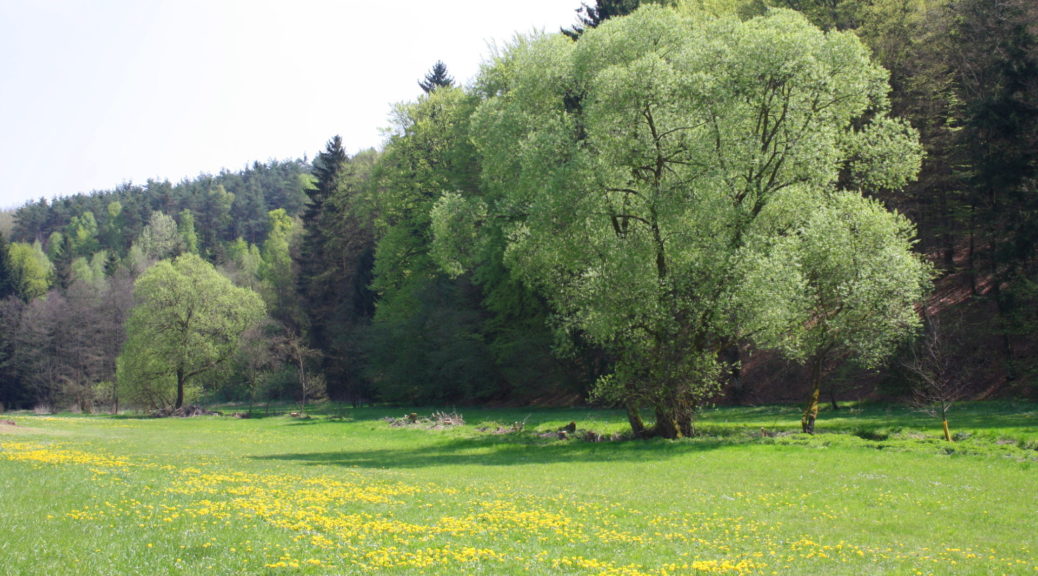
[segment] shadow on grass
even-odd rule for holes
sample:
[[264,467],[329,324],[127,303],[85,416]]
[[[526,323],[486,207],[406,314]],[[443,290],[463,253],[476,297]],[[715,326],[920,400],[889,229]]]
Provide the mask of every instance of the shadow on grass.
[[[940,426],[940,419],[905,404],[852,403],[835,410],[824,404],[816,424],[819,432],[851,433],[862,428],[913,428],[928,429]],[[983,402],[964,402],[954,405],[948,416],[954,427],[979,431],[987,430],[1026,429],[1038,426],[1038,403],[1026,401],[987,401]],[[767,427],[771,425],[792,430],[799,429],[801,407],[794,405],[772,405],[757,407],[723,407],[707,411],[701,416],[699,421],[703,428],[720,427],[748,427],[759,425]]]
[[[400,419],[410,414],[414,414],[421,418],[427,419],[437,412],[455,413],[462,417],[466,425],[477,427],[484,426],[493,427],[510,425],[514,422],[522,422],[527,429],[555,425],[556,428],[569,422],[574,422],[582,429],[597,429],[621,423],[626,428],[625,417],[621,411],[597,408],[467,408],[461,409],[449,408],[377,407],[364,407],[332,411],[310,411],[307,417],[293,419],[291,426],[311,426],[347,422],[378,422],[390,419]],[[271,416],[283,417],[288,415],[283,413]]]
[[461,438],[415,448],[356,450],[325,452],[277,454],[251,457],[256,460],[266,460],[299,462],[307,465],[370,468],[412,468],[454,466],[508,466],[537,464],[607,462],[662,461],[690,453],[706,451],[739,444],[729,439],[714,437],[678,441],[650,440],[603,442],[587,442],[582,440],[550,441],[534,436],[487,435],[471,438]]

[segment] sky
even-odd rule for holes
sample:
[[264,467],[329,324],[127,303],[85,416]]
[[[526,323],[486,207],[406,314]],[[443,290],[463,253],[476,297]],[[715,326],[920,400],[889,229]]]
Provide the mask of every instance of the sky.
[[242,169],[254,161],[313,157],[333,135],[340,134],[349,153],[381,145],[393,104],[415,100],[422,92],[417,83],[439,59],[458,82],[468,84],[495,46],[505,44],[518,33],[553,32],[575,23],[580,0],[455,0],[436,2],[424,0],[0,0],[0,208],[14,207],[34,199],[111,189],[128,182],[143,184],[149,179],[178,181],[205,173]]

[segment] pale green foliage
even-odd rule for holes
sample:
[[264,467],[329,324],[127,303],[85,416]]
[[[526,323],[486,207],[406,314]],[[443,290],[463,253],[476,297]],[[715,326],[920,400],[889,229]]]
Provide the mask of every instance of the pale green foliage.
[[486,217],[487,211],[486,204],[479,198],[464,198],[460,193],[445,193],[434,205],[431,211],[431,226],[434,238],[430,254],[443,271],[452,277],[457,277],[473,267],[481,251],[482,240],[478,233],[478,227]]
[[226,266],[228,275],[235,284],[254,290],[259,290],[260,284],[260,271],[262,264],[262,257],[259,249],[256,245],[246,242],[243,238],[239,237],[227,247],[227,259]]
[[177,393],[176,384],[189,385],[198,376],[216,369],[233,354],[243,333],[262,319],[265,313],[263,302],[255,292],[235,286],[212,266],[193,254],[185,254],[172,261],[164,260],[149,269],[136,280],[134,293],[136,304],[127,323],[127,339],[120,357],[119,385],[139,403],[152,407],[172,406]]
[[14,242],[9,245],[9,260],[11,279],[16,292],[26,303],[47,293],[50,286],[53,267],[50,261],[38,242],[30,245],[25,243]]
[[[784,274],[780,256],[767,254],[781,236],[794,233],[802,223],[801,207],[826,206],[837,183],[886,188],[902,187],[918,171],[921,154],[914,132],[903,123],[888,119],[886,72],[870,62],[866,48],[851,34],[821,32],[796,13],[778,10],[743,22],[646,6],[628,17],[611,19],[573,43],[557,36],[519,41],[479,83],[489,99],[476,111],[472,133],[482,157],[490,217],[509,221],[506,260],[515,274],[547,295],[564,324],[615,350],[620,360],[613,384],[630,403],[652,404],[659,418],[673,418],[690,428],[690,410],[718,387],[721,351],[767,326],[792,326],[805,316],[787,301],[801,302],[800,285],[777,283],[770,292],[775,308],[739,301],[760,295],[747,287]],[[816,222],[805,233],[842,235],[829,220]],[[440,206],[465,212],[456,199],[446,198]],[[818,263],[844,254],[818,252]],[[906,307],[904,298],[887,304]]]
[[90,287],[99,292],[103,290],[107,285],[107,278],[105,272],[105,265],[108,255],[107,251],[102,250],[95,253],[88,259],[84,257],[75,258],[71,263],[72,278],[76,281]]
[[0,209],[0,234],[7,238],[10,238],[14,229],[14,210],[8,210]]
[[137,276],[143,273],[151,264],[148,257],[141,248],[139,244],[135,242],[131,246],[124,261],[132,276]]
[[931,267],[912,251],[914,228],[904,217],[886,210],[877,201],[866,199],[855,193],[843,192],[835,194],[823,204],[802,213],[802,221],[793,233],[782,237],[764,250],[747,249],[745,262],[762,257],[758,265],[749,268],[740,300],[753,310],[744,317],[758,330],[753,336],[760,345],[778,348],[791,358],[804,361],[821,354],[838,357],[849,356],[865,367],[876,367],[920,327],[920,318],[913,306],[924,298],[930,287]]
[[869,124],[862,131],[849,140],[846,154],[850,158],[851,184],[866,190],[895,190],[901,188],[909,181],[915,178],[922,161],[923,154],[922,145],[914,140],[915,130],[905,121],[882,116]]
[[60,231],[54,230],[48,237],[46,244],[46,249],[45,254],[51,261],[55,261],[62,256],[62,247],[65,241],[65,236]]
[[181,211],[179,215],[178,230],[183,251],[191,253],[198,253],[198,237],[195,228],[195,221],[193,212],[187,209]]
[[99,245],[97,237],[98,231],[98,226],[94,214],[90,211],[86,211],[80,216],[73,216],[69,224],[66,229],[71,241],[73,255],[88,256],[97,250]]
[[414,276],[427,279],[435,276],[435,263],[430,260],[428,252],[430,237],[430,209],[443,192],[463,188],[473,172],[467,164],[471,150],[465,135],[474,100],[460,89],[444,87],[422,97],[418,102],[398,105],[394,112],[394,132],[381,159],[377,177],[379,188],[376,224],[378,238],[373,287],[379,293],[390,297]]
[[276,209],[268,213],[270,231],[263,245],[261,254],[262,258],[258,272],[261,280],[261,292],[268,307],[273,311],[285,311],[291,306],[295,298],[295,275],[293,271],[291,251],[292,245],[297,242],[301,227],[300,223],[289,216],[284,209]]
[[85,257],[79,257],[72,260],[71,265],[72,278],[76,281],[100,291],[107,285],[107,280],[105,272],[105,265],[108,254],[104,249],[93,254],[89,259]]
[[183,249],[183,241],[176,221],[171,216],[159,211],[154,211],[149,218],[149,222],[142,231],[137,242],[143,254],[148,258],[154,260],[159,260],[177,256]]

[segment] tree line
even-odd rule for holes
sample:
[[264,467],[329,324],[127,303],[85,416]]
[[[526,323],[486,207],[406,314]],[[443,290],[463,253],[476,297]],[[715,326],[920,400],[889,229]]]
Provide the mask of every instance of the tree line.
[[[1035,123],[1038,118],[1038,9],[1025,0],[707,1],[640,3],[624,0],[581,6],[577,25],[558,33],[520,37],[491,56],[471,86],[458,87],[439,61],[419,83],[422,95],[395,108],[389,137],[381,148],[348,156],[337,136],[311,161],[274,162],[172,185],[158,181],[18,208],[10,242],[0,252],[3,333],[0,337],[0,399],[6,406],[119,404],[168,409],[193,399],[250,400],[285,398],[421,404],[556,401],[585,397],[625,408],[636,434],[675,437],[694,433],[694,410],[744,385],[755,357],[801,366],[804,380],[784,384],[805,398],[804,430],[813,430],[823,388],[842,365],[880,372],[887,381],[904,382],[921,372],[915,339],[934,346],[930,316],[951,317],[959,371],[1009,394],[1033,392],[1035,307]],[[207,316],[215,325],[185,327],[185,314]],[[176,312],[164,328],[154,321],[163,310]],[[202,298],[188,313],[188,296]]]

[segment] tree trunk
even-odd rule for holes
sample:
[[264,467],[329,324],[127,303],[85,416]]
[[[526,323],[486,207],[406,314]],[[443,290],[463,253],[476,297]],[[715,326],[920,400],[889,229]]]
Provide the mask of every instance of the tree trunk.
[[695,435],[694,420],[691,411],[684,411],[683,413],[679,414],[677,419],[682,436],[691,438]]
[[661,437],[669,439],[676,439],[681,438],[681,427],[673,410],[667,410],[662,407],[656,407],[656,420],[654,430],[655,434]]
[[953,441],[950,433],[948,421],[947,419],[943,419],[942,423],[944,436],[945,440],[949,442]]
[[979,295],[979,289],[977,281],[977,273],[975,255],[976,242],[975,223],[975,206],[971,205],[970,210],[967,261],[967,266],[971,289],[971,293],[974,297]]
[[183,406],[184,400],[184,392],[186,376],[183,369],[177,369],[177,395],[174,407],[174,410],[179,409]]
[[626,403],[626,410],[629,422],[631,426],[634,436],[640,438],[646,436],[646,429],[643,421],[636,406],[631,403]]
[[302,349],[297,346],[295,349],[296,353],[296,358],[298,365],[298,369],[299,381],[301,389],[301,412],[305,412],[307,396],[307,385],[305,367],[305,359]]
[[802,416],[802,432],[813,435],[814,431],[815,423],[819,411],[820,391],[822,364],[823,360],[821,355],[812,363],[811,374],[811,391]]
[[655,409],[656,422],[653,430],[654,434],[667,439],[678,439],[691,436],[693,431],[691,410],[687,409],[675,398],[669,405],[657,405]]
[[950,273],[955,271],[955,262],[956,236],[952,232],[956,227],[949,206],[948,193],[944,187],[938,187],[939,210],[941,214],[940,219],[941,236],[942,240],[944,269]]
[[820,392],[818,388],[814,387],[804,410],[802,418],[802,432],[813,435],[815,423],[819,409],[819,400]]
[[994,303],[997,316],[996,326],[999,333],[999,348],[1002,358],[1006,381],[1012,381],[1016,377],[1014,369],[1012,345],[1007,327],[1009,312],[1006,308],[1004,297],[1001,290],[1001,281],[994,253],[996,248],[993,242],[989,248],[992,260],[991,269],[991,288],[990,292]]

